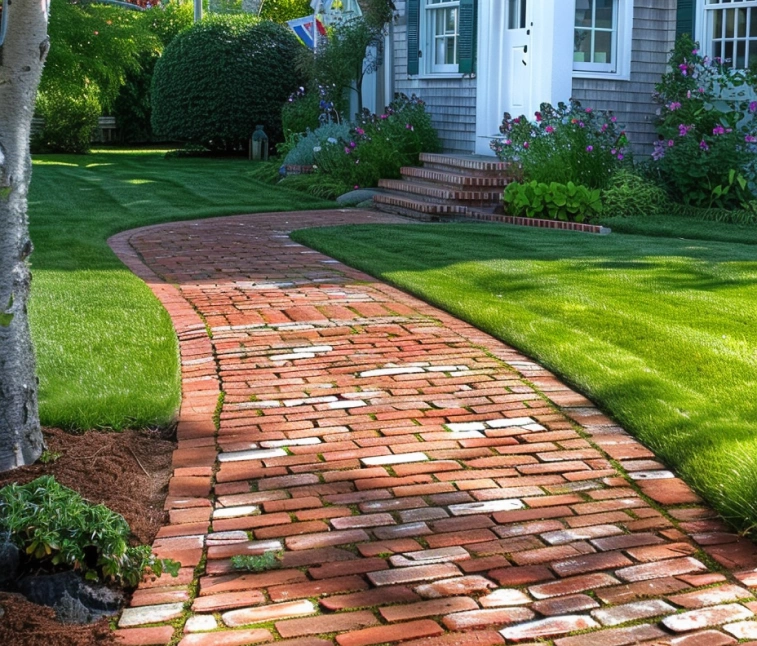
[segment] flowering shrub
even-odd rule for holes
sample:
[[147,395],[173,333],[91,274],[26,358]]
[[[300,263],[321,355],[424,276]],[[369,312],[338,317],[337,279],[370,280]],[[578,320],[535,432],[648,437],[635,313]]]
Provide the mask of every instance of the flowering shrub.
[[398,95],[380,116],[364,111],[347,136],[328,146],[322,146],[315,156],[319,172],[327,173],[336,180],[355,187],[377,186],[378,178],[398,178],[401,167],[417,164],[420,152],[437,152],[440,147],[438,137],[422,100],[415,96]]
[[541,104],[539,112],[535,113],[535,121],[530,121],[524,116],[514,118],[506,112],[500,130],[503,138],[492,141],[491,147],[501,160],[520,163],[525,180],[546,183],[557,182],[563,184],[571,182],[593,188],[602,188],[623,161],[626,154],[627,137],[612,113],[585,108],[577,101],[572,100],[569,105],[560,102],[556,108],[548,103]]
[[757,196],[757,167],[755,155],[757,151],[757,123],[754,118],[757,107],[754,90],[755,78],[750,71],[728,69],[728,61],[714,60],[701,56],[695,43],[688,37],[683,37],[677,42],[669,63],[671,69],[658,84],[656,98],[661,105],[657,129],[660,139],[655,143],[652,155],[653,165],[674,200],[700,207],[737,208],[745,206]]
[[557,182],[545,183],[534,180],[524,183],[510,183],[504,192],[503,200],[509,213],[513,215],[566,221],[583,222],[602,212],[602,206],[599,189],[592,189],[570,182],[563,184]]

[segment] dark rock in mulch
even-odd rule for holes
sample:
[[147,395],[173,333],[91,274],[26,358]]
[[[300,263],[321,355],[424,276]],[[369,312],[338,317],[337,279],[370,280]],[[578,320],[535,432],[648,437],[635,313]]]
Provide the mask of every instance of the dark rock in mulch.
[[63,623],[92,623],[103,617],[112,616],[120,610],[124,599],[123,593],[102,584],[85,581],[78,573],[69,571],[49,575],[25,577],[17,582],[17,588],[27,599],[35,603],[53,608],[59,621]]

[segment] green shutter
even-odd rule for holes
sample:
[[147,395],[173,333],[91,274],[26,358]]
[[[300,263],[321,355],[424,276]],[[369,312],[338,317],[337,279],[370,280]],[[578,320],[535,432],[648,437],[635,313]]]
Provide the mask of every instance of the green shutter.
[[695,30],[695,0],[678,0],[676,30],[676,37],[678,37],[685,33],[693,37]]
[[474,0],[460,0],[459,13],[458,38],[458,49],[459,73],[468,74],[475,72],[476,44],[476,17],[476,4]]
[[407,0],[407,44],[408,48],[407,63],[407,73],[411,75],[417,75],[419,72],[419,54],[420,4],[420,0]]

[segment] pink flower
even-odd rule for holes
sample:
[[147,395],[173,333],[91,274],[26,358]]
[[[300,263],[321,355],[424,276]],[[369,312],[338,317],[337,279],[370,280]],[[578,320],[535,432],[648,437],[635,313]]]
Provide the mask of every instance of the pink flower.
[[549,134],[553,133],[554,131],[554,127],[552,126],[548,126],[545,128],[545,132]]
[[712,134],[716,136],[723,135],[726,131],[724,127],[720,125],[719,125],[714,128],[713,129]]
[[356,134],[361,135],[361,136],[365,134],[365,131],[359,127],[355,129]]
[[523,143],[523,147],[524,149],[528,149],[530,145],[531,144],[527,141]]
[[387,114],[384,114],[380,115],[380,118],[383,119],[387,119],[388,117],[388,115]]
[[357,146],[356,145],[354,141],[350,141],[349,146],[352,150],[353,149]]
[[542,117],[541,113],[537,111],[536,113],[535,111],[535,118],[537,123],[542,121]]
[[674,145],[674,140],[671,139],[670,141],[669,139],[667,143],[668,147],[673,147]]
[[356,190],[359,189],[359,185],[355,184],[353,188]]
[[691,91],[689,90],[687,90],[687,99],[691,99]]
[[616,149],[611,149],[611,151],[610,151],[612,155],[615,155],[617,151]]
[[672,102],[668,105],[668,109],[672,111],[675,111],[681,108],[682,106],[680,102]]
[[349,147],[345,146],[344,149],[345,154],[349,154],[351,153],[351,149]]
[[611,122],[613,123],[617,122],[617,117],[613,116],[610,119]]
[[704,94],[705,92],[705,91],[704,87],[700,87],[699,86],[698,91],[700,94]]
[[698,48],[697,50],[696,48],[692,50],[692,55],[697,55],[698,53]]
[[593,109],[591,108],[586,108],[585,112],[588,114],[591,114],[593,111]]

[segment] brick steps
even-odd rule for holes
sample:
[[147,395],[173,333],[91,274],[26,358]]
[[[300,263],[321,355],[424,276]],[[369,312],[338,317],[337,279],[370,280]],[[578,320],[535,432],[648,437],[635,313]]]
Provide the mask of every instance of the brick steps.
[[419,200],[423,201],[470,206],[487,206],[500,200],[503,191],[498,189],[488,190],[458,190],[428,182],[388,179],[381,179],[378,186],[392,191],[411,194]]
[[509,164],[489,158],[469,155],[452,155],[424,153],[419,156],[423,167],[402,167],[400,180],[381,179],[379,185],[388,192],[374,196],[374,205],[378,210],[424,220],[448,219],[468,216],[471,209],[488,210],[500,203],[503,189],[511,180],[512,175],[508,172]]

